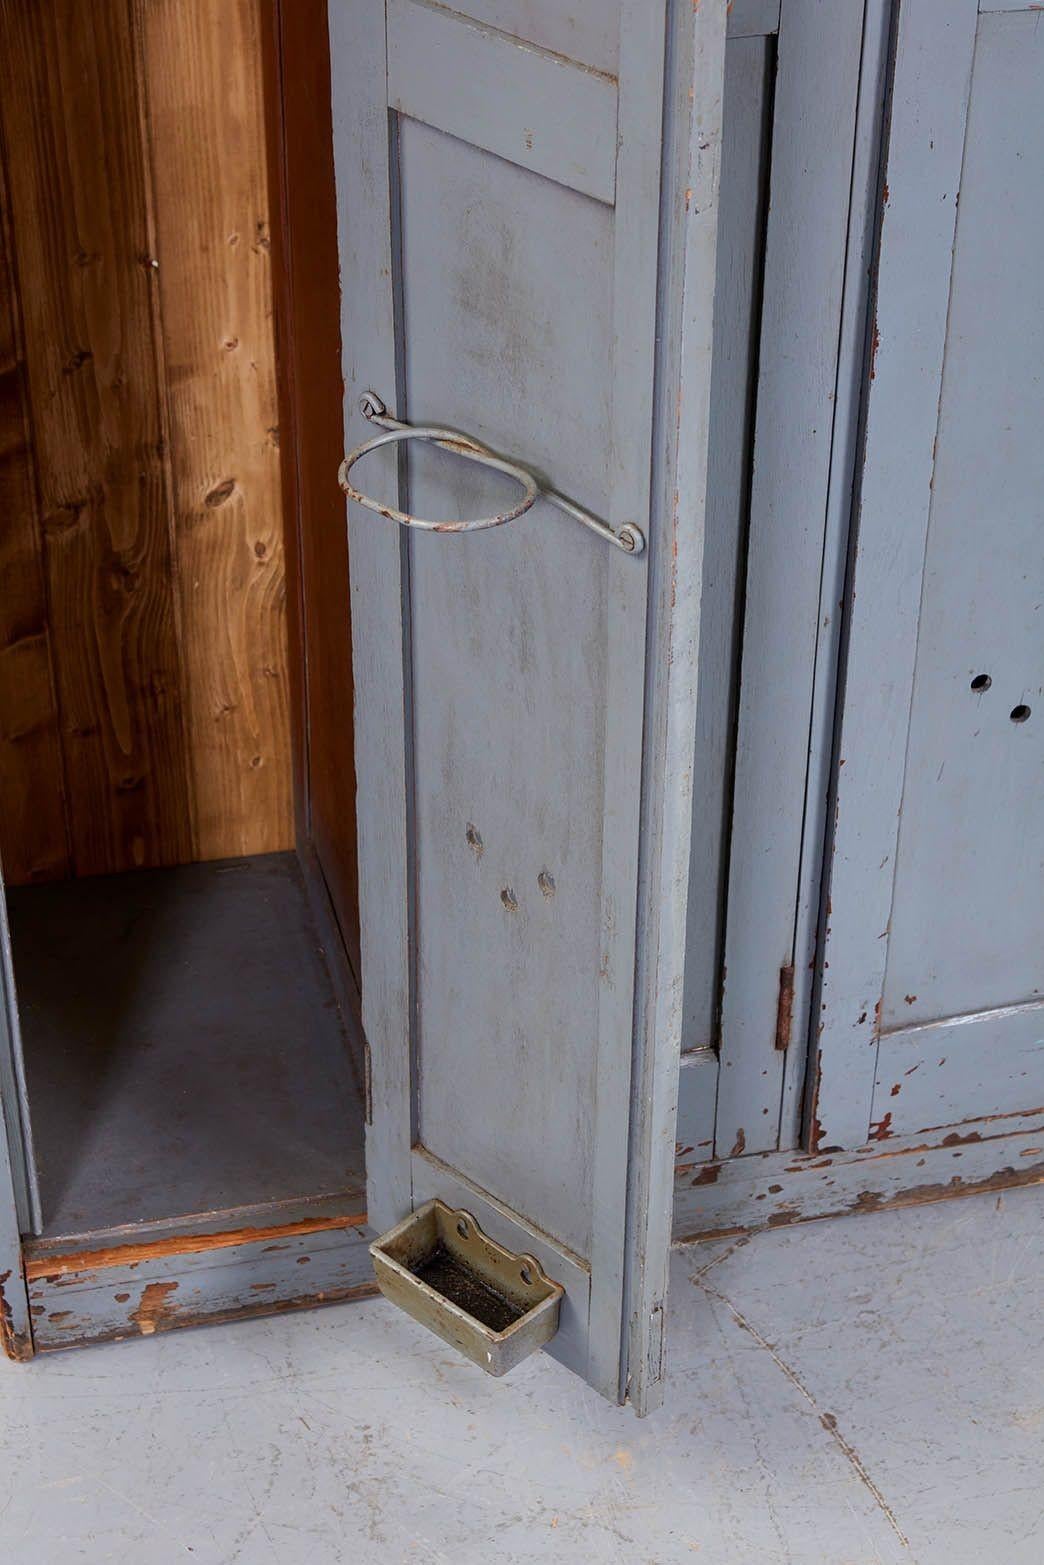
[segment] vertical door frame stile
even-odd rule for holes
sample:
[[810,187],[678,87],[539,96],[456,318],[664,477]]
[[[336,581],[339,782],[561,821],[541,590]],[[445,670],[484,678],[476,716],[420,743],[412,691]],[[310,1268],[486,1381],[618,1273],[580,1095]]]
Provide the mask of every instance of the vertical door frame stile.
[[[773,134],[756,411],[726,920],[715,1137],[716,1158],[777,1149],[787,1050],[778,1041],[782,971],[794,964],[797,905],[822,570],[841,337],[842,290],[848,241],[859,72],[863,44],[864,4],[821,7],[814,0],[781,0],[773,122],[787,126],[786,137]],[[830,68],[811,96],[803,64],[814,58],[829,59]],[[810,232],[819,235],[809,263]],[[792,1021],[790,1041],[801,1034]]]
[[[633,758],[641,753],[645,693],[644,660],[650,585],[646,567],[611,549],[607,562],[607,637],[605,759],[602,801],[602,868],[597,1072],[593,1170],[589,1380],[614,1401],[624,1395],[626,1345],[623,1317],[628,1280],[628,1139],[633,1087],[631,1054],[620,1049],[620,1040],[634,1036],[635,956],[639,915],[635,890],[638,878],[642,793]],[[651,491],[653,408],[644,391],[653,384],[657,293],[656,247],[648,243],[659,224],[667,0],[623,0],[620,11],[617,153],[613,240],[611,475],[608,519],[614,530],[637,517],[644,533]]]
[[794,952],[793,1033],[785,1060],[779,1146],[785,1150],[802,1144],[807,1135],[804,1113],[806,1079],[814,1052],[813,996],[816,980],[816,954],[823,908],[824,855],[828,834],[828,804],[831,796],[847,563],[852,530],[863,399],[870,353],[869,314],[883,152],[882,136],[894,7],[893,0],[866,0],[855,134],[855,147],[841,321],[841,335],[819,607],[819,629],[814,661],[812,713]]
[[699,640],[709,445],[710,402],[727,7],[721,0],[713,5],[669,7],[660,227],[659,360],[656,377],[657,441],[653,456],[652,518],[655,528],[650,570],[642,841],[644,848],[639,869],[640,913],[636,956],[635,1041],[629,1157],[627,1331],[623,1391],[641,1416],[661,1404],[665,1371],[664,1339],[667,1272],[673,1211],[673,1173],[683,1019]]
[[[900,0],[895,30],[868,380],[859,485],[849,569],[844,661],[838,683],[841,704],[824,887],[825,914],[819,948],[819,982],[813,1010],[813,1055],[809,1072],[809,1150],[861,1146],[869,1134],[909,722],[952,270],[977,20],[977,0]],[[888,669],[876,671],[884,648]]]
[[[362,1015],[368,1062],[366,1157],[369,1222],[378,1231],[392,1226],[411,1209],[413,990],[411,963],[413,904],[408,846],[410,812],[408,754],[402,737],[411,730],[406,636],[409,562],[405,536],[399,528],[379,527],[355,507],[350,507],[351,600],[357,697],[355,706],[360,902],[369,911],[361,926]],[[342,317],[346,450],[373,433],[357,407],[366,375],[401,393],[401,375],[395,352],[394,260],[390,241],[392,182],[387,85],[387,46],[384,5],[367,0],[329,0],[334,138],[360,150],[359,157],[337,160],[338,229],[342,271],[353,270],[355,298],[367,300],[353,321]],[[395,492],[398,462],[381,451],[372,457],[388,492]],[[350,58],[356,63],[351,84],[338,62]]]

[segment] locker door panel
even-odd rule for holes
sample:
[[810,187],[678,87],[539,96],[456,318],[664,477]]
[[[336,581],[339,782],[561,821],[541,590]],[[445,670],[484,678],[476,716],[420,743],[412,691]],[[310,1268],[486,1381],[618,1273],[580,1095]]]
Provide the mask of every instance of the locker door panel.
[[[347,444],[372,436],[359,399],[373,391],[397,421],[460,430],[540,475],[541,495],[524,516],[478,533],[415,532],[353,504],[349,515],[356,670],[364,1021],[371,1051],[372,1117],[367,1148],[371,1223],[388,1228],[434,1195],[468,1208],[493,1240],[532,1253],[567,1290],[551,1351],[608,1395],[651,1406],[660,1383],[680,1014],[698,613],[725,9],[663,3],[473,4],[469,15],[417,0],[331,0],[344,311]],[[430,521],[486,517],[511,505],[511,481],[449,451],[411,441],[405,457],[380,449],[363,458],[358,479],[382,504]],[[544,498],[553,487],[613,529],[638,527],[648,547],[629,555]]]
[[1039,170],[1044,149],[1044,42],[1031,12],[903,2],[899,17],[859,519],[822,985],[821,1030],[812,1144],[845,1146],[1037,1106],[1044,1090],[1044,1009],[1041,1005],[1044,736],[1040,715],[1044,551],[1041,546],[1040,366],[1044,345],[1034,279],[1041,238]]

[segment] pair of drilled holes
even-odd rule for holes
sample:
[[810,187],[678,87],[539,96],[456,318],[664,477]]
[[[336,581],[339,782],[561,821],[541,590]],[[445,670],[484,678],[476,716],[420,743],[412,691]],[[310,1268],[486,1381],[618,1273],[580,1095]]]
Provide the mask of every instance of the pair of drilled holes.
[[[1031,714],[1031,709],[1026,703],[1020,703],[1013,707],[1009,714],[1010,720],[1014,723],[1020,724],[1028,720]],[[970,689],[976,693],[983,693],[989,689],[992,684],[991,676],[985,672],[973,677],[970,683]]]
[[[532,1269],[527,1265],[523,1264],[520,1268],[519,1276],[522,1282],[527,1286],[532,1283]],[[462,1239],[467,1239],[470,1231],[468,1223],[462,1218],[457,1221],[456,1227],[458,1234]]]

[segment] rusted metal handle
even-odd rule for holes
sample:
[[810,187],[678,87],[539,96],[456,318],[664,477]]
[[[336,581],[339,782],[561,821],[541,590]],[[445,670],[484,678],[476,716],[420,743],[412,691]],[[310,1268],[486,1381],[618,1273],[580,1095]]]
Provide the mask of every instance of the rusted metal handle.
[[[463,533],[489,529],[517,519],[531,509],[538,497],[545,499],[614,546],[633,556],[642,553],[646,544],[642,532],[631,524],[625,524],[618,532],[590,512],[554,490],[544,486],[529,469],[501,457],[469,435],[436,426],[411,425],[390,417],[382,400],[374,392],[366,392],[360,400],[360,410],[367,419],[387,431],[356,447],[345,458],[338,471],[339,484],[349,499],[405,527],[440,533]],[[348,478],[353,467],[365,455],[388,444],[419,438],[513,478],[523,488],[523,496],[514,507],[492,516],[475,519],[431,521],[384,504],[356,488]]]
[[[533,506],[540,492],[536,478],[526,470],[499,458],[475,441],[450,430],[432,426],[396,425],[385,432],[360,445],[346,456],[339,470],[339,482],[346,495],[360,505],[404,526],[439,533],[475,532],[502,525],[524,514]],[[465,458],[500,472],[517,481],[523,488],[522,498],[510,509],[494,515],[477,519],[433,521],[404,512],[375,500],[351,484],[348,476],[353,466],[366,454],[387,445],[411,439],[424,439]]]

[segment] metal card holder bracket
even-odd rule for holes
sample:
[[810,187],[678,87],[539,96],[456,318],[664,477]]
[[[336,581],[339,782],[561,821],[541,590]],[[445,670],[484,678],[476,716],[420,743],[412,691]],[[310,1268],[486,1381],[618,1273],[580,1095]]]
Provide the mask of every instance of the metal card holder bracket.
[[549,1278],[532,1254],[516,1254],[485,1235],[470,1211],[451,1208],[438,1198],[429,1201],[369,1246],[382,1294],[490,1374],[499,1377],[552,1338],[558,1328],[563,1286]]
[[[341,489],[354,502],[405,527],[438,533],[463,533],[480,531],[505,524],[529,512],[538,498],[546,500],[619,550],[636,557],[645,550],[645,537],[637,527],[628,522],[617,531],[589,511],[543,483],[532,471],[516,462],[501,457],[470,435],[436,426],[411,425],[390,416],[383,401],[373,392],[366,392],[360,400],[360,410],[366,419],[387,431],[354,448],[341,463],[338,476]],[[431,521],[391,507],[362,492],[349,481],[351,470],[365,454],[387,445],[413,439],[426,440],[461,457],[498,471],[518,482],[524,492],[516,504],[502,512],[484,518]]]

